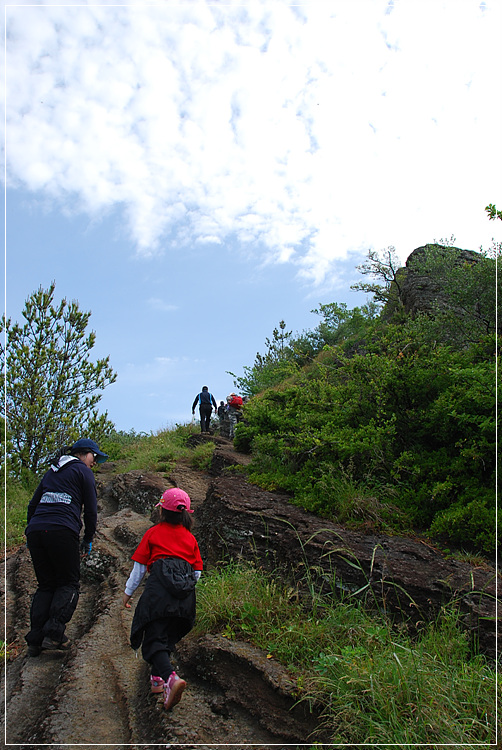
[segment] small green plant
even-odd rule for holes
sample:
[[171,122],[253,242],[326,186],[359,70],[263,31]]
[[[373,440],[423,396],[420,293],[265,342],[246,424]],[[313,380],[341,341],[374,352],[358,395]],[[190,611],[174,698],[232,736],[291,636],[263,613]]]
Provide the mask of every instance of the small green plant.
[[409,524],[404,513],[389,501],[396,493],[391,487],[380,487],[365,478],[357,480],[354,475],[354,468],[350,460],[346,467],[342,464],[335,466],[326,465],[321,467],[320,477],[315,484],[315,499],[313,504],[318,506],[319,512],[351,528],[370,528],[377,530],[395,531],[399,529],[404,530]]
[[[488,501],[481,497],[463,505],[458,503],[437,514],[430,528],[431,535],[436,535],[440,538],[446,538],[455,543],[462,544],[468,540],[473,545],[488,552],[495,552],[496,540],[495,530],[496,526],[496,515],[495,508],[488,507]],[[484,494],[480,490],[480,495]]]
[[213,443],[208,442],[208,443],[201,444],[195,447],[191,455],[191,463],[192,467],[198,470],[205,471],[210,468],[213,453],[215,447]]

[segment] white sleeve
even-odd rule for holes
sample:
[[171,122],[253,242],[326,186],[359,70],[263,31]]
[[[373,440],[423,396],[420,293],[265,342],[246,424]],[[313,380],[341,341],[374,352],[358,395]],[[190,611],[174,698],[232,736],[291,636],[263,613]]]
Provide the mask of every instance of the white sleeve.
[[126,583],[125,590],[126,595],[131,596],[137,588],[141,582],[147,570],[147,566],[134,561],[133,568],[129,577]]
[[197,581],[198,581],[201,575],[201,571],[199,570],[195,570],[194,573]]

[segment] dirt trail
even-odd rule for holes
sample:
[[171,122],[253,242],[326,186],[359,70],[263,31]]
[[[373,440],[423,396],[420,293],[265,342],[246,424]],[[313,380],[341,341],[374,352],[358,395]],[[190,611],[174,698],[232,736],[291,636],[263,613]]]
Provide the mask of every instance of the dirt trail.
[[[196,665],[184,659],[182,673],[189,683],[183,699],[173,711],[165,712],[159,699],[149,693],[149,672],[139,653],[137,658],[127,642],[134,609],[125,610],[121,603],[123,588],[131,567],[130,555],[142,534],[151,524],[148,518],[127,508],[120,509],[104,499],[103,489],[112,477],[113,466],[97,474],[99,510],[98,529],[90,561],[83,569],[80,601],[67,630],[72,645],[67,652],[47,651],[35,658],[27,656],[24,636],[28,629],[30,598],[35,588],[35,580],[28,551],[23,547],[9,555],[6,562],[7,575],[2,599],[6,602],[9,657],[2,675],[2,685],[6,699],[6,713],[2,731],[7,744],[25,748],[46,744],[55,747],[70,745],[131,747],[232,745],[237,748],[252,744],[268,747],[295,746],[298,742],[262,726],[259,719],[230,699],[221,684],[200,678]],[[190,494],[195,510],[204,500],[211,478],[181,463],[167,481],[182,487]]]

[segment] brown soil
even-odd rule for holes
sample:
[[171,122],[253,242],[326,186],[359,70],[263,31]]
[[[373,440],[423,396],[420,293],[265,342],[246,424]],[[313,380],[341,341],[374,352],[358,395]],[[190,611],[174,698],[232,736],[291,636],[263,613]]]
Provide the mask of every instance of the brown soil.
[[[164,711],[161,700],[149,693],[149,667],[129,646],[128,638],[134,609],[124,609],[121,602],[124,585],[131,568],[130,555],[150,522],[148,517],[127,507],[120,508],[106,490],[121,467],[105,464],[97,474],[99,509],[98,529],[90,559],[82,568],[81,596],[74,616],[66,629],[72,646],[66,651],[45,651],[36,658],[27,656],[24,636],[29,628],[30,599],[36,584],[29,554],[25,546],[14,551],[6,558],[6,582],[2,597],[6,603],[8,657],[2,674],[6,711],[3,729],[7,744],[23,748],[44,745],[56,747],[69,745],[135,747],[182,745],[186,747],[224,745],[242,747],[252,744],[267,748],[308,744],[313,722],[306,715],[304,723],[285,685],[290,678],[279,665],[268,662],[266,656],[248,644],[230,643],[225,647],[216,639],[196,639],[189,636],[181,642],[175,660],[178,670],[188,683],[182,701],[170,712]],[[170,476],[157,477],[167,486],[178,485],[190,494],[195,510],[204,501],[211,477],[183,463]],[[246,458],[235,455],[231,444],[220,439],[218,443],[225,462],[243,462]],[[259,697],[265,710],[259,711]]]

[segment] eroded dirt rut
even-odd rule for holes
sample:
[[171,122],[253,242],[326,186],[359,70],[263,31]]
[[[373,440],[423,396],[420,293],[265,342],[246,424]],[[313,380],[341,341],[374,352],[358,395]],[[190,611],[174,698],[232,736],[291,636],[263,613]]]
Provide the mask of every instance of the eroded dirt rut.
[[[28,629],[30,599],[36,585],[28,551],[24,546],[9,555],[6,562],[7,573],[3,597],[6,603],[9,658],[1,675],[7,705],[2,730],[7,744],[20,747],[81,745],[94,746],[106,744],[118,747],[172,745],[196,746],[231,745],[238,747],[252,744],[268,747],[294,746],[309,743],[310,726],[305,725],[305,737],[292,718],[290,730],[282,717],[275,728],[273,715],[265,727],[258,716],[247,710],[225,690],[225,675],[220,673],[219,680],[203,679],[209,674],[201,669],[193,646],[184,653],[180,644],[181,673],[189,683],[182,701],[172,712],[164,712],[161,701],[149,692],[149,671],[140,654],[136,657],[128,642],[133,611],[122,608],[122,592],[131,567],[130,556],[141,536],[151,522],[146,516],[108,501],[104,490],[112,475],[98,474],[99,520],[91,558],[83,568],[80,601],[67,630],[72,645],[67,652],[48,651],[35,658],[27,656],[24,636]],[[190,493],[195,510],[205,499],[210,477],[181,464],[166,481],[166,487],[176,483]],[[239,669],[239,659],[252,667],[253,677],[248,690],[270,689],[260,682],[259,659],[249,646],[249,653],[230,659],[229,669]]]

